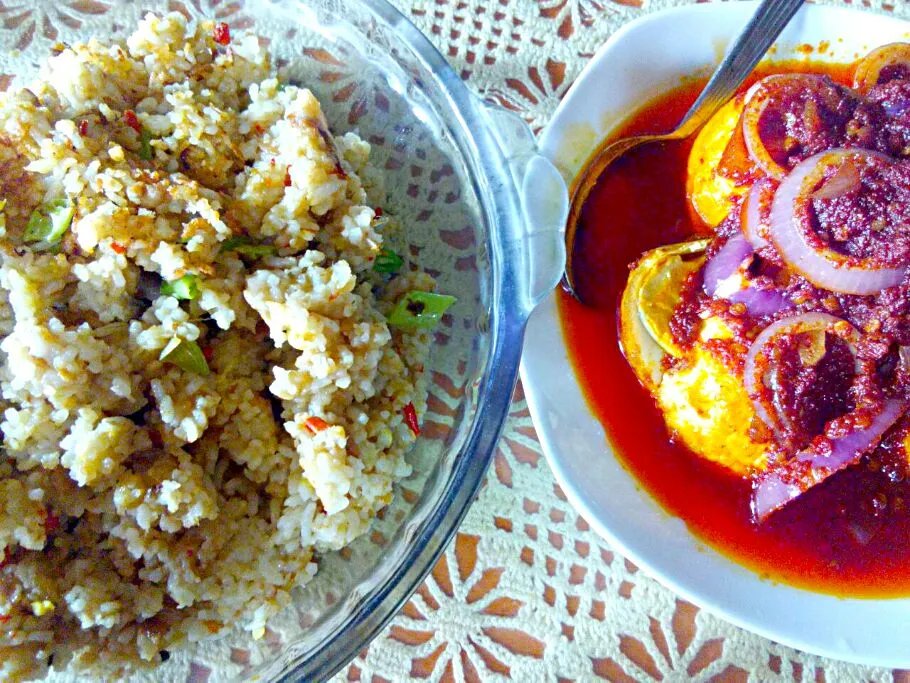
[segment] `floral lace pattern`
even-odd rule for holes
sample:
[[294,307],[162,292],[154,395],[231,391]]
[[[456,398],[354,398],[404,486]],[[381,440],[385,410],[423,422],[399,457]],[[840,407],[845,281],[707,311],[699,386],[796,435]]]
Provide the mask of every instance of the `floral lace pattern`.
[[[412,679],[434,681],[543,680],[566,681],[601,679],[624,682],[674,680],[723,681],[907,681],[910,673],[849,664],[802,653],[737,628],[681,600],[615,553],[572,508],[549,472],[519,386],[506,429],[485,484],[457,536],[427,580],[389,626],[336,680],[376,683]],[[637,17],[686,0],[397,0],[395,4],[436,44],[470,86],[490,100],[521,113],[537,131],[542,128],[589,57],[617,28]],[[870,10],[910,17],[910,5],[866,0],[861,4]],[[857,4],[834,1],[825,4]]]

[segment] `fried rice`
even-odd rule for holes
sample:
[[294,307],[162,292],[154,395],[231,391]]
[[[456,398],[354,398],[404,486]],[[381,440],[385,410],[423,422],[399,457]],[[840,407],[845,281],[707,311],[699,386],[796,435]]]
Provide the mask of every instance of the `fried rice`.
[[353,133],[333,138],[317,100],[308,89],[280,82],[257,38],[204,22],[192,26],[179,14],[146,17],[125,42],[63,45],[28,88],[0,94],[0,343],[3,451],[0,455],[0,681],[39,677],[52,668],[113,672],[160,662],[163,652],[220,635],[236,625],[261,638],[268,619],[290,602],[290,591],[315,575],[319,552],[342,548],[361,534],[392,497],[394,483],[411,472],[405,459],[427,401],[423,373],[431,333],[424,326],[390,325],[388,319],[410,293],[435,290],[433,278],[411,267],[395,275],[376,271],[390,220],[368,202],[370,146]]

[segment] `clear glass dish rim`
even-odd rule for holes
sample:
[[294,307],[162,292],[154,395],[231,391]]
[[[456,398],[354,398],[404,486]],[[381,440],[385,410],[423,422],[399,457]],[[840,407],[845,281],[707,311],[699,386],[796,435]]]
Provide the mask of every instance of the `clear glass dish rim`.
[[483,480],[507,418],[518,373],[525,324],[531,308],[521,286],[527,277],[514,250],[523,217],[519,192],[509,170],[508,161],[489,125],[481,100],[472,94],[434,45],[403,14],[386,0],[360,0],[361,4],[397,34],[435,79],[438,87],[446,95],[455,118],[450,131],[459,150],[466,155],[473,185],[492,232],[486,235],[493,274],[490,285],[490,349],[482,377],[476,385],[476,416],[442,494],[407,543],[409,547],[386,578],[371,590],[341,622],[330,637],[296,654],[293,644],[271,663],[253,672],[256,680],[299,681],[326,680],[351,661],[393,618],[427,576],[457,530]]

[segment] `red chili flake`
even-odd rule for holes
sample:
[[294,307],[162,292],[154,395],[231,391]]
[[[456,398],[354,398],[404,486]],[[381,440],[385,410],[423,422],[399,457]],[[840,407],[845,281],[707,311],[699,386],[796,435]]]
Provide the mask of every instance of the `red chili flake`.
[[5,624],[9,622],[12,618],[12,616],[10,615],[0,615],[0,624]]
[[289,187],[292,185],[292,181],[290,173],[290,165],[286,166],[286,171],[284,181],[284,185],[285,187]]
[[81,136],[86,136],[88,132],[88,121],[83,119],[79,121],[78,127],[78,131]]
[[154,448],[159,449],[164,446],[164,442],[162,436],[159,431],[153,429],[149,429],[148,432],[149,438]]
[[406,405],[405,405],[403,410],[405,421],[415,436],[419,436],[420,432],[416,410],[412,402],[410,402]]
[[211,362],[214,355],[214,351],[212,346],[208,345],[201,347],[201,349],[204,357],[207,362]]
[[384,214],[383,209],[380,207],[376,207],[374,210],[374,216],[377,218],[382,217]]
[[60,519],[50,508],[46,508],[44,515],[45,514],[44,526],[47,534],[53,534],[60,528]]
[[218,44],[227,46],[231,41],[229,26],[227,23],[222,22],[215,24],[213,30],[213,40]]
[[264,131],[264,128],[258,123],[254,125],[254,130],[258,135],[262,135]]
[[335,167],[330,173],[343,180],[345,180],[349,177],[341,165],[340,162],[336,162]]
[[114,241],[111,245],[112,250],[121,255],[126,253],[127,249],[126,247]]
[[326,429],[330,425],[321,418],[315,416],[311,416],[306,419],[304,424],[308,431],[314,434]]
[[142,126],[136,114],[133,110],[129,109],[123,113],[124,122],[135,131],[140,134]]
[[190,558],[194,557],[195,554],[193,550],[191,549],[187,549],[186,551],[186,555],[189,559]]

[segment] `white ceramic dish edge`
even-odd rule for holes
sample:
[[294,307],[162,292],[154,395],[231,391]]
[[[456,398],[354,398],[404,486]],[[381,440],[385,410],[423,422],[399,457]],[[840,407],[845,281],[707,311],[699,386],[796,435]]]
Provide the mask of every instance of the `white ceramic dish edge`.
[[[741,627],[797,649],[857,663],[893,667],[910,666],[910,599],[844,599],[773,583],[740,566],[705,545],[655,503],[612,454],[602,426],[592,414],[575,379],[557,316],[555,296],[551,296],[534,312],[527,331],[521,374],[534,424],[554,475],[569,499],[594,529],[646,572],[684,598]],[[629,114],[663,88],[679,83],[681,77],[710,69],[757,6],[753,1],[689,6],[654,14],[623,27],[597,52],[563,100],[552,121],[541,135],[541,149],[570,180],[594,145]],[[899,19],[847,9],[813,5],[804,7],[779,39],[774,59],[796,56],[795,47],[828,41],[828,50],[811,57],[835,62],[849,61],[880,44],[910,38],[910,25]]]

